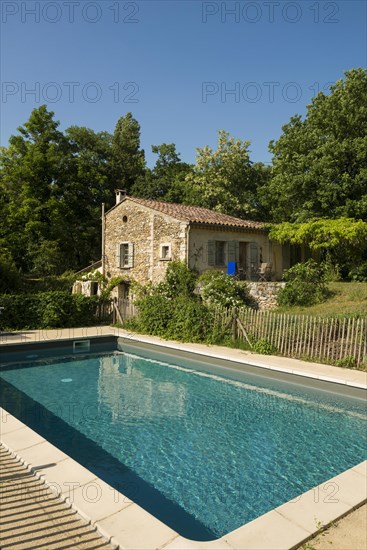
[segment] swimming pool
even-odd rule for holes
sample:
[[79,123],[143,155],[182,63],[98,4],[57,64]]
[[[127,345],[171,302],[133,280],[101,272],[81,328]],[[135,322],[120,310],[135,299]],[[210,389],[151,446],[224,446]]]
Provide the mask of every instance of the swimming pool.
[[3,369],[1,389],[3,406],[54,444],[186,537],[201,540],[217,538],[365,459],[365,408],[362,400],[268,378],[191,363],[184,360],[169,364],[165,361],[141,357],[135,353],[109,353],[96,356],[52,360],[16,366],[10,365]]

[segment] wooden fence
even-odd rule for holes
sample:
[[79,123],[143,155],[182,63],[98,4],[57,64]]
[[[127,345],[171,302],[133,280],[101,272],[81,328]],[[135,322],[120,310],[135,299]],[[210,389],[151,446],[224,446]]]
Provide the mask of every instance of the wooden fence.
[[[279,313],[268,311],[257,311],[249,309],[234,310],[230,313],[237,321],[232,323],[235,336],[242,339],[248,339],[253,342],[263,339],[267,340],[275,349],[277,353],[290,357],[295,357],[335,364],[343,361],[352,363],[356,366],[360,366],[367,361],[367,318],[327,317],[320,317]],[[228,318],[228,311],[225,316]]]
[[[280,313],[269,311],[259,311],[245,308],[233,309],[217,308],[214,313],[214,325],[224,330],[230,329],[233,337],[246,341],[251,348],[258,340],[265,340],[273,346],[275,354],[333,364],[339,364],[344,361],[345,366],[360,366],[367,362],[367,318],[329,317],[321,317]],[[137,309],[134,303],[129,300],[115,300],[111,304],[111,311],[112,321],[121,323],[136,316]]]
[[121,323],[134,317],[137,315],[137,309],[135,305],[131,300],[125,299],[115,299],[111,302],[112,306],[112,323]]

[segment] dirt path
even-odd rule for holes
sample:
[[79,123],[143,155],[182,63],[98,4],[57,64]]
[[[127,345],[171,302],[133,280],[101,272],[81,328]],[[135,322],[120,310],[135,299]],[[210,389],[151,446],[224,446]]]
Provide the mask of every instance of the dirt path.
[[335,525],[330,527],[325,531],[317,536],[301,547],[304,550],[367,550],[367,505],[365,504],[350,514],[338,521]]

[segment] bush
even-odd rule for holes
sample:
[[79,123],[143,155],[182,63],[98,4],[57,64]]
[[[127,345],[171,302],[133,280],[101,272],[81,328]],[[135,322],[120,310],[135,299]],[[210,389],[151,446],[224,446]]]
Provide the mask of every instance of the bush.
[[13,292],[19,288],[20,284],[20,274],[10,253],[4,250],[2,250],[0,254],[0,293],[9,293]]
[[88,297],[83,295],[77,294],[73,295],[67,292],[48,292],[43,293],[24,295],[20,294],[16,295],[0,295],[0,304],[4,309],[0,317],[0,324],[3,329],[19,330],[24,329],[63,328],[91,325],[95,323],[95,314],[99,299],[97,296]]
[[213,270],[205,272],[199,277],[199,281],[201,288],[201,294],[203,298],[208,304],[217,305],[227,308],[239,307],[250,304],[251,300],[247,288],[244,284],[240,284],[235,280],[222,272]]
[[344,358],[336,361],[336,366],[345,368],[349,368],[353,369],[357,367],[357,361],[355,357],[353,356],[347,356]]
[[135,320],[128,322],[128,327],[144,333],[159,336],[165,338],[183,341],[200,342],[214,342],[217,336],[211,310],[196,297],[188,297],[180,295],[172,299],[167,298],[156,292],[141,299],[136,302],[138,310],[138,316]]
[[59,276],[53,275],[37,278],[25,277],[22,282],[21,292],[33,294],[41,292],[41,293],[48,292],[57,291],[66,292],[70,292],[75,281],[77,277],[75,273],[71,272],[67,272]]
[[298,305],[303,306],[312,305],[323,301],[328,297],[329,292],[325,284],[324,276],[321,267],[312,259],[304,263],[298,263],[287,271],[284,277],[286,281],[285,287],[280,290],[278,296],[278,304],[281,306],[289,306]]
[[276,354],[277,352],[277,348],[268,341],[268,340],[264,338],[257,341],[253,344],[252,351],[256,352],[257,353],[265,355],[269,355]]
[[364,262],[358,266],[353,268],[350,270],[348,278],[352,281],[357,282],[367,282],[367,262]]
[[183,261],[175,261],[168,264],[164,282],[157,286],[157,290],[162,294],[169,298],[173,298],[180,295],[185,296],[191,296],[193,293],[196,285],[197,277],[196,273],[189,269]]
[[129,324],[133,326],[145,333],[159,336],[163,336],[166,334],[171,315],[172,303],[165,297],[156,292],[146,296],[136,301],[136,305],[138,309],[138,318]]

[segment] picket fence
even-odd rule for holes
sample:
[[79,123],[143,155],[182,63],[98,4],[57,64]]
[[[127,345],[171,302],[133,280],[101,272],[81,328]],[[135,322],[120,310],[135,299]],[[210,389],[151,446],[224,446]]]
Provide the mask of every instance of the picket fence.
[[264,339],[270,343],[279,354],[285,356],[324,362],[334,364],[349,363],[359,366],[367,362],[367,318],[333,317],[325,317],[280,313],[269,311],[259,311],[243,308],[237,310],[216,312],[216,318],[225,326],[232,316],[233,337],[243,339],[252,342]]
[[[256,341],[265,340],[273,346],[275,354],[333,364],[352,364],[359,367],[367,362],[367,318],[333,317],[324,317],[281,313],[270,311],[261,311],[245,308],[234,309],[216,308],[214,312],[214,325],[224,330],[231,330],[233,338],[246,341],[250,348]],[[138,310],[131,300],[113,300],[111,308],[112,321],[121,323],[136,316]]]

